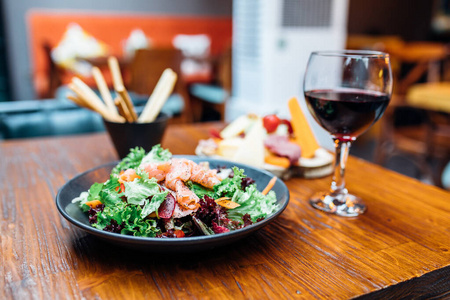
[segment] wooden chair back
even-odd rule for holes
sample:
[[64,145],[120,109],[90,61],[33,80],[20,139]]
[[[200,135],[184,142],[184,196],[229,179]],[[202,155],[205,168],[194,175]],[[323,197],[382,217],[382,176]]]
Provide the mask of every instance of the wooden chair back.
[[[392,156],[402,153],[406,153],[413,157],[413,161],[424,178],[430,180],[438,186],[442,186],[441,177],[442,171],[450,159],[450,123],[448,118],[450,112],[440,112],[433,108],[431,101],[436,101],[436,98],[450,98],[449,89],[442,89],[443,93],[439,94],[441,67],[447,56],[446,45],[437,43],[422,42],[406,43],[403,47],[391,52],[391,57],[401,63],[412,66],[410,71],[402,76],[396,76],[394,94],[385,115],[380,122],[381,126],[380,139],[376,150],[375,162],[382,165]],[[398,116],[394,113],[403,111],[403,116],[414,114],[423,119],[415,124],[411,124],[400,126],[395,126]],[[427,103],[431,108],[414,104],[411,98],[413,95],[419,103]],[[417,84],[426,77],[425,82]],[[427,85],[434,88],[426,89]],[[414,95],[415,89],[419,95]]]
[[46,42],[42,45],[45,53],[45,57],[47,68],[46,73],[47,85],[37,90],[37,95],[38,99],[50,99],[55,97],[55,93],[58,87],[62,85],[62,78],[65,72],[55,64],[51,56],[51,52],[52,48],[49,43]]
[[232,85],[232,48],[230,47],[226,50],[225,50],[223,54],[219,57],[217,65],[217,80],[221,87],[228,91],[231,95]]
[[210,103],[206,101],[201,100],[201,97],[197,98],[194,94],[191,93],[191,97],[193,110],[193,118],[194,122],[204,121],[202,119],[203,111],[209,107],[216,111],[220,116],[220,120],[223,121],[225,120],[225,116],[226,106],[228,101],[231,96],[232,92],[232,48],[228,47],[225,51],[213,59],[211,60],[213,71],[213,77],[212,81],[210,85],[220,87],[225,93],[225,98],[223,102],[217,103]]
[[153,49],[141,49],[137,50],[129,68],[130,76],[130,80],[128,85],[128,89],[139,94],[150,95],[152,92],[163,72],[167,68],[171,68],[178,76],[177,83],[173,91],[182,97],[184,101],[184,108],[181,116],[174,118],[174,122],[178,123],[191,122],[192,116],[190,105],[189,96],[187,90],[186,84],[183,80],[180,68],[182,59],[182,54],[180,50],[172,48],[157,48]]

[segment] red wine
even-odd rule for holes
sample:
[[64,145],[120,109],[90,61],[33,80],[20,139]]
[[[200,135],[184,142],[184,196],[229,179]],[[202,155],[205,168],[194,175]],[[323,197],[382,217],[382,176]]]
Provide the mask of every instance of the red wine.
[[353,140],[367,129],[381,117],[385,110],[389,102],[390,98],[388,94],[360,90],[352,89],[337,89],[335,90],[314,90],[305,92],[305,96],[308,108],[315,120],[335,138],[345,141]]

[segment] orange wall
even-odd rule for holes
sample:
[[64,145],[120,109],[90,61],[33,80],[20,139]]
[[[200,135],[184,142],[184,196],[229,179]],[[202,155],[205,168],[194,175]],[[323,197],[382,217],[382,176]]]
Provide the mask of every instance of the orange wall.
[[178,34],[207,34],[211,39],[211,54],[217,54],[231,45],[232,29],[232,22],[231,17],[185,16],[161,15],[128,15],[111,14],[75,13],[48,11],[33,11],[28,14],[27,19],[29,31],[29,45],[35,88],[39,89],[45,83],[47,66],[43,44],[46,42],[53,46],[59,42],[69,24],[73,22],[78,24],[86,31],[109,46],[112,55],[122,56],[122,41],[126,39],[132,30],[138,28],[142,29],[147,36],[151,38],[154,47],[166,47],[171,46],[173,37]]

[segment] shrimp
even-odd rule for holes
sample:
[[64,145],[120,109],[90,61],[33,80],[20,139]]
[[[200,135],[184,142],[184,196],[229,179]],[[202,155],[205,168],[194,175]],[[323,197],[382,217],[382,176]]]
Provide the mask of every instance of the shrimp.
[[[170,161],[159,163],[150,163],[143,165],[142,169],[148,173],[150,177],[155,177],[159,182],[165,180],[170,182],[177,178],[185,182],[190,180],[208,188],[212,188],[222,180],[219,177],[216,170],[206,170],[200,165],[192,161],[185,159],[175,159],[175,158]],[[175,185],[169,183],[170,186],[174,187]]]
[[175,181],[175,188],[176,198],[178,203],[181,207],[183,209],[196,210],[199,206],[199,199],[197,195],[186,186],[182,180],[178,179],[176,180]]
[[148,173],[150,178],[154,177],[155,178],[156,178],[158,182],[162,181],[165,179],[166,175],[170,170],[172,165],[170,161],[169,162],[155,163],[149,163],[142,166],[142,169],[147,173]]
[[130,182],[135,180],[133,179],[139,178],[141,177],[136,174],[135,170],[131,169],[127,169],[127,170],[120,174],[119,177],[119,182],[121,183],[126,182]]
[[192,166],[189,160],[185,159],[172,159],[172,166],[170,170],[166,175],[166,179],[165,184],[168,188],[176,192],[176,198],[181,207],[187,209],[196,209],[198,206],[199,199],[197,195],[193,192],[187,188],[184,182],[190,179],[192,171]]
[[191,176],[192,170],[192,166],[189,160],[185,159],[175,159],[175,158],[171,160],[171,167],[169,171],[166,175],[166,184],[169,188],[174,189],[174,184],[170,183],[175,179],[179,179],[185,182],[189,180]]
[[175,208],[173,214],[173,218],[181,218],[191,214],[192,213],[196,211],[196,209],[186,209],[182,207],[177,203],[176,202]]
[[200,165],[195,163],[191,161],[192,170],[190,180],[194,182],[198,183],[208,188],[213,188],[213,186],[221,182],[217,175],[217,171],[215,170],[204,170]]
[[143,166],[143,170],[147,172],[150,177],[155,177],[159,182],[165,180],[165,186],[175,192],[176,198],[180,209],[184,210],[183,214],[188,212],[186,210],[196,211],[198,207],[199,200],[198,196],[187,187],[184,182],[190,180],[200,184],[208,188],[211,188],[221,181],[215,170],[206,170],[194,162],[183,158],[172,158],[169,162],[157,163],[150,163]]

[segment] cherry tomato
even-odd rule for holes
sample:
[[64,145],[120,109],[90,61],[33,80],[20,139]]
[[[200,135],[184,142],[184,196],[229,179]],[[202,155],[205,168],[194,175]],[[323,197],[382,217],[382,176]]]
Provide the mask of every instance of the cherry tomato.
[[273,115],[268,115],[263,118],[263,124],[268,133],[271,133],[275,131],[280,123],[280,120],[276,115],[272,114]]

